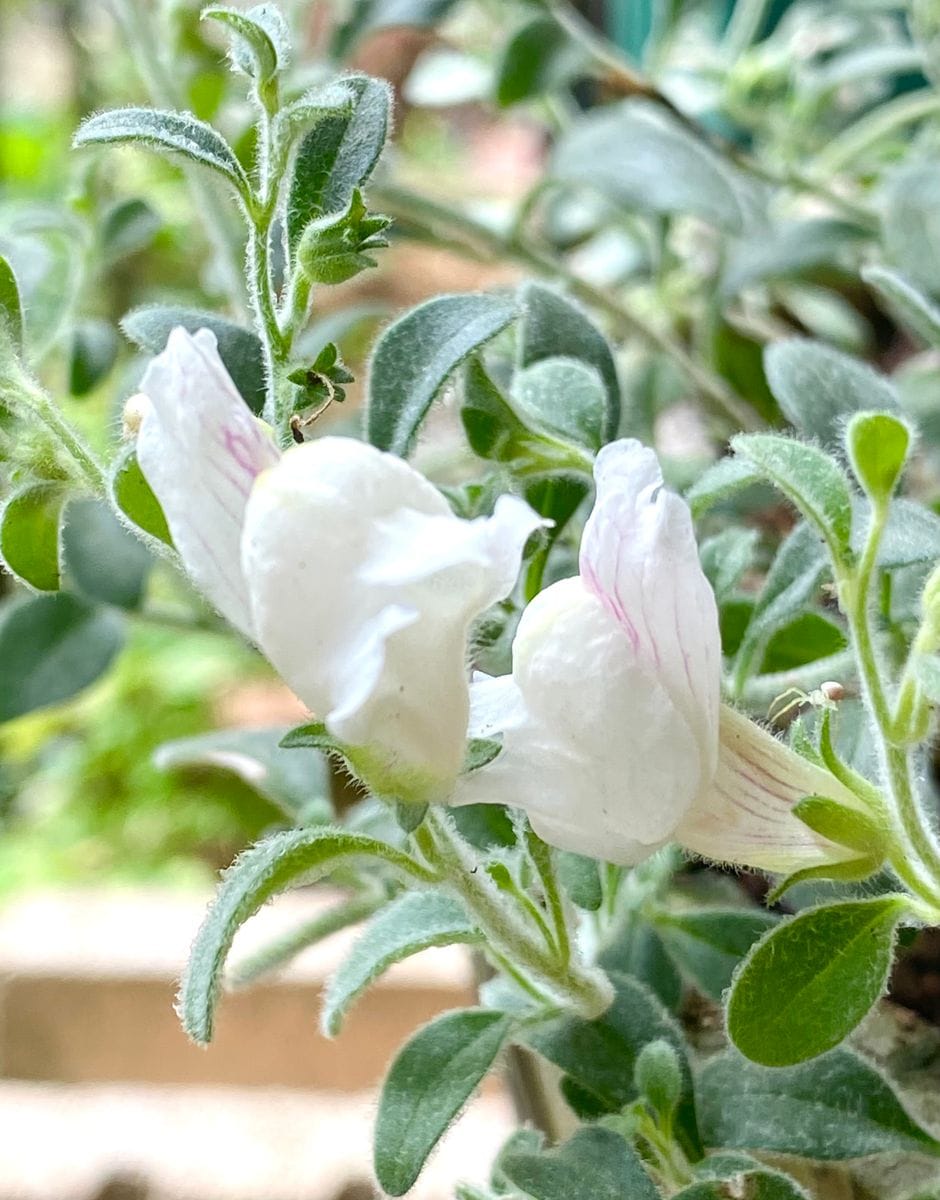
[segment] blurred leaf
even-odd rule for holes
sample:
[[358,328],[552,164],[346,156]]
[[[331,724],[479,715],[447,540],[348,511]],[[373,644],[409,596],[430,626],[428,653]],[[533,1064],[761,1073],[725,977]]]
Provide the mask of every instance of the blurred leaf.
[[[895,498],[891,504],[886,525],[879,548],[878,563],[882,569],[894,569],[914,564],[937,560],[940,556],[940,517],[923,505],[911,500]],[[858,497],[853,507],[853,528],[852,547],[857,552],[861,551],[869,518],[869,506],[866,500]]]
[[714,367],[730,384],[737,393],[746,397],[748,402],[764,421],[772,425],[781,425],[780,407],[770,388],[765,373],[763,344],[726,321],[718,320],[714,329],[711,350]]
[[703,541],[700,546],[700,557],[703,571],[713,588],[719,605],[731,597],[745,572],[752,566],[760,538],[757,530],[744,528],[729,528]]
[[353,0],[351,14],[335,32],[333,44],[333,54],[339,58],[345,57],[356,42],[365,36],[382,29],[405,26],[429,27],[435,25],[444,18],[454,6],[456,0]]
[[757,910],[720,908],[673,912],[659,909],[653,916],[653,926],[672,957],[702,993],[713,1000],[720,1001],[725,990],[730,986],[733,973],[755,942],[777,923],[778,919],[772,914]]
[[317,825],[331,819],[330,768],[324,756],[316,751],[301,749],[287,750],[279,746],[288,729],[286,725],[266,729],[246,730],[220,730],[163,744],[154,755],[155,765],[161,770],[176,770],[195,767],[205,767],[231,772],[279,809],[296,825]]
[[862,410],[898,411],[897,394],[892,384],[865,364],[824,344],[802,339],[790,339],[769,345],[764,356],[767,378],[784,414],[801,433],[831,449],[841,445],[843,428],[848,417]]
[[76,323],[72,333],[72,340],[69,361],[68,388],[73,397],[83,397],[96,388],[110,372],[116,360],[120,343],[117,333],[111,324],[101,319],[86,319]]
[[394,900],[371,920],[329,982],[323,1004],[321,1027],[326,1036],[335,1037],[339,1033],[349,1009],[363,991],[394,964],[431,947],[479,942],[482,937],[459,902],[446,894],[428,891],[406,893]]
[[596,911],[600,908],[603,898],[599,867],[598,863],[594,860],[573,852],[557,852],[555,856],[556,867],[559,881],[575,906],[586,911]]
[[411,310],[386,329],[375,344],[369,378],[369,406],[366,421],[367,440],[381,449],[406,456],[413,446],[420,427],[435,397],[451,374],[466,357],[509,325],[518,316],[515,306],[504,298],[483,294],[464,294],[436,297]]
[[0,661],[3,665],[4,686],[0,691],[0,723],[38,709],[69,699],[99,678],[108,668],[121,647],[123,640],[123,624],[117,615],[105,612],[77,597],[66,593],[40,596],[6,608],[0,620]]
[[583,74],[588,61],[584,52],[551,17],[539,15],[526,22],[511,35],[503,50],[497,67],[496,88],[496,102],[501,107],[506,107],[556,91]]
[[901,323],[928,346],[940,347],[940,309],[921,291],[900,274],[882,267],[870,266],[861,270],[862,278],[878,293]]
[[904,163],[890,175],[881,186],[879,195],[884,249],[890,265],[894,266],[914,285],[929,295],[937,295],[940,286],[940,227],[937,223],[937,214],[940,209],[940,170],[933,161]]
[[93,145],[118,144],[137,144],[171,155],[178,155],[213,170],[228,180],[241,196],[250,194],[250,183],[233,150],[217,131],[191,114],[140,107],[129,107],[99,113],[85,119],[74,134],[73,145],[77,148]]
[[154,355],[161,353],[173,328],[180,326],[192,334],[201,328],[208,328],[216,337],[221,358],[240,393],[253,412],[259,415],[264,406],[265,388],[263,353],[260,340],[255,333],[211,312],[176,306],[153,305],[136,308],[125,315],[120,324],[127,338],[140,349]]
[[761,478],[760,472],[749,463],[741,459],[729,456],[720,459],[711,466],[707,468],[686,493],[685,497],[691,508],[693,516],[698,518],[712,506],[732,495],[736,492],[760,482]]
[[388,1195],[401,1196],[413,1186],[432,1150],[493,1065],[511,1030],[511,1018],[500,1011],[470,1009],[445,1013],[415,1033],[394,1060],[382,1088],[374,1134],[374,1167],[379,1184]]
[[646,986],[671,1013],[678,1009],[682,999],[683,982],[661,939],[648,921],[638,914],[632,914],[623,920],[614,935],[602,949],[598,957],[598,964],[608,971],[626,974]]
[[161,218],[143,199],[133,198],[115,203],[106,212],[102,220],[99,236],[102,254],[107,263],[112,263],[147,248],[152,242],[162,224]]
[[730,247],[721,280],[720,291],[724,298],[729,299],[737,296],[747,287],[770,280],[800,276],[814,268],[834,264],[845,247],[855,247],[869,235],[860,227],[841,220],[826,218],[816,218],[777,225],[769,237],[766,231],[736,240]]
[[292,256],[309,221],[328,213],[340,212],[348,205],[354,189],[365,185],[375,166],[385,144],[390,119],[391,93],[387,82],[360,75],[351,75],[342,79],[344,91],[352,94],[353,104],[351,111],[345,107],[346,96],[338,97],[343,106],[321,116],[302,140],[295,158],[288,200],[287,217],[288,248]]
[[140,540],[128,531],[105,502],[89,499],[76,499],[68,505],[62,531],[63,566],[78,590],[90,599],[128,609],[138,608],[144,596],[146,584],[153,562],[151,554]]
[[588,181],[626,209],[661,214],[690,213],[734,234],[749,226],[764,200],[755,186],[658,106],[646,100],[631,99],[586,113],[563,134],[556,145],[549,168],[552,177],[579,186]]
[[607,395],[603,380],[595,368],[577,359],[554,357],[541,360],[515,374],[512,389],[515,410],[529,427],[596,452],[603,443],[608,422]]
[[23,317],[18,284],[12,266],[4,256],[0,255],[0,320],[8,330],[15,350],[21,353],[23,344]]
[[805,612],[789,623],[776,630],[767,642],[760,668],[760,673],[772,673],[790,670],[839,652],[847,647],[848,641],[846,634],[838,624],[817,612]]
[[39,591],[56,592],[60,587],[59,532],[62,509],[66,499],[66,491],[59,485],[42,483],[28,485],[12,494],[4,504],[0,518],[0,553],[7,568],[13,575]]

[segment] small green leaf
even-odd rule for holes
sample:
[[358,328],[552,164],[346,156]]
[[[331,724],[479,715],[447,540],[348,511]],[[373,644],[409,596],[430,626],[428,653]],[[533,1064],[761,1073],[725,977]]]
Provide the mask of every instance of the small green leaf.
[[448,378],[465,358],[508,326],[518,315],[512,302],[492,295],[462,294],[437,297],[411,310],[386,329],[376,343],[369,376],[369,405],[366,422],[368,440],[379,448],[404,456],[410,451],[432,402]]
[[394,964],[428,948],[460,943],[467,944],[479,941],[481,936],[460,904],[450,896],[435,892],[408,892],[392,902],[375,917],[363,932],[344,961],[332,977],[327,988],[321,1015],[321,1028],[326,1036],[335,1037],[339,1032],[348,1010],[365,989]]
[[[344,93],[342,106],[323,113],[302,140],[295,158],[287,206],[287,230],[290,255],[294,253],[302,233],[310,221],[327,213],[339,212],[348,205],[354,188],[363,187],[373,171],[386,141],[391,110],[391,92],[387,82],[360,75],[350,75],[341,80]],[[352,108],[346,108],[346,93],[351,100]],[[329,96],[339,99],[335,89]]]
[[679,1008],[683,993],[683,981],[677,968],[662,940],[649,921],[634,912],[624,920],[598,956],[598,963],[605,971],[629,975],[648,988],[668,1011],[675,1012]]
[[237,930],[273,896],[300,882],[308,883],[329,873],[339,864],[355,858],[378,859],[406,877],[424,879],[427,872],[408,855],[376,839],[336,828],[319,827],[308,830],[292,830],[275,834],[244,852],[223,875],[216,896],[195,938],[181,986],[177,1010],[184,1029],[195,1042],[206,1045],[211,1039],[222,970]]
[[173,328],[180,326],[192,334],[201,328],[208,328],[216,337],[220,356],[228,372],[243,398],[254,413],[260,414],[263,409],[265,396],[264,358],[260,340],[255,333],[211,312],[175,306],[152,305],[134,309],[122,318],[121,327],[127,338],[140,349],[154,355],[162,352]]
[[544,283],[528,281],[519,288],[518,295],[521,316],[517,342],[517,369],[522,371],[546,360],[560,358],[574,359],[594,368],[602,380],[606,393],[606,410],[601,421],[603,442],[613,440],[619,429],[621,408],[619,379],[610,344],[584,310],[572,299]]
[[778,923],[778,917],[758,909],[706,909],[683,911],[656,910],[652,918],[654,929],[679,967],[703,994],[718,1001],[730,985],[734,971],[754,944]]
[[[887,570],[919,563],[932,562],[940,558],[940,518],[922,504],[901,498],[895,498],[890,505],[887,521],[879,548],[878,565]],[[870,518],[870,514],[867,501],[859,497],[853,507],[853,550],[860,553]]]
[[391,1196],[401,1196],[413,1186],[432,1150],[493,1065],[511,1029],[511,1017],[497,1011],[468,1009],[446,1013],[419,1030],[396,1056],[382,1088],[374,1134],[374,1167],[380,1186]]
[[769,384],[785,415],[805,437],[817,440],[827,448],[839,446],[842,428],[846,418],[862,410],[898,411],[897,394],[892,384],[865,364],[824,344],[804,339],[789,339],[771,344],[765,351],[765,367]]
[[659,1192],[643,1168],[640,1158],[623,1137],[613,1131],[599,1127],[589,1127],[578,1130],[571,1139],[556,1149],[541,1153],[519,1151],[502,1155],[500,1159],[501,1172],[513,1189],[535,1200],[573,1200],[590,1195],[590,1200],[658,1200]]
[[729,1035],[739,1050],[757,1064],[780,1067],[802,1062],[835,1047],[855,1028],[883,993],[890,968],[896,927],[908,908],[905,897],[889,895],[868,899],[842,902],[808,910],[778,926],[754,948],[735,977],[727,1009]]
[[76,588],[90,599],[128,609],[138,608],[142,602],[153,559],[145,545],[124,526],[107,503],[90,499],[77,499],[68,504],[62,529],[62,551],[63,565]]
[[588,61],[584,52],[561,27],[558,22],[547,16],[539,15],[524,23],[507,41],[497,66],[495,96],[498,106],[505,108],[564,87],[585,71]]
[[289,752],[279,745],[287,729],[279,726],[266,729],[248,730],[218,730],[205,734],[164,743],[154,755],[155,765],[162,770],[178,770],[190,768],[214,769],[232,773],[282,812],[296,825],[320,824],[332,819],[332,804],[330,798],[330,770],[326,759],[316,751]]
[[470,448],[481,458],[501,462],[511,462],[525,454],[530,440],[529,432],[487,372],[480,356],[474,354],[467,363],[463,376],[463,393],[461,409],[461,418]]
[[784,222],[735,241],[729,248],[720,286],[722,296],[727,299],[736,298],[746,288],[762,282],[805,276],[814,269],[830,267],[843,251],[855,249],[869,235],[860,226],[829,217],[804,220]]
[[848,638],[840,625],[818,612],[804,612],[777,630],[768,640],[760,666],[760,673],[774,673],[792,670],[840,652],[848,646]]
[[243,12],[226,6],[212,5],[202,10],[201,18],[214,20],[227,27],[233,36],[231,58],[237,68],[262,84],[268,83],[278,71],[286,66],[289,59],[289,31],[283,17],[274,5],[264,4]]
[[516,373],[512,383],[513,408],[527,427],[596,452],[603,445],[607,416],[607,395],[603,381],[595,368],[576,359],[554,357],[544,359]]
[[703,541],[700,547],[700,557],[703,571],[711,584],[719,604],[731,598],[742,576],[753,564],[758,543],[760,539],[757,531],[752,529],[730,528]]
[[846,433],[846,446],[853,471],[864,491],[875,505],[887,503],[899,482],[911,444],[911,433],[902,421],[887,413],[877,412],[857,413],[850,421]]
[[9,572],[38,591],[55,592],[60,587],[59,533],[61,513],[66,497],[64,490],[56,484],[29,484],[9,497],[0,514],[0,554]]
[[172,538],[161,506],[139,466],[134,445],[128,445],[120,453],[112,470],[110,489],[113,503],[128,519],[132,525],[167,545],[172,546]]
[[142,107],[130,107],[98,113],[84,120],[73,137],[73,145],[77,148],[92,145],[119,144],[139,144],[170,155],[178,155],[213,170],[227,179],[241,196],[248,197],[251,189],[246,175],[234,152],[222,136],[208,124],[185,112],[165,111]]
[[110,372],[116,360],[120,343],[117,333],[110,323],[97,319],[89,319],[78,322],[73,331],[69,362],[68,387],[71,395],[77,397],[85,396],[96,388]]
[[4,256],[0,254],[0,322],[7,328],[15,350],[22,353],[24,332],[22,306],[16,276],[10,263]]
[[682,1077],[680,1063],[673,1046],[662,1038],[644,1045],[637,1060],[635,1071],[635,1082],[640,1094],[662,1118],[669,1120],[680,1099],[682,1090]]
[[0,722],[11,720],[28,712],[67,700],[91,684],[105,672],[120,649],[123,641],[123,622],[114,614],[105,612],[70,594],[61,593],[41,596],[7,607],[0,622],[0,661],[3,665],[3,687],[0,691]]
[[861,270],[862,278],[885,300],[892,311],[904,325],[928,346],[940,347],[940,309],[926,295],[899,273],[882,267],[870,266]]
[[849,1159],[882,1152],[940,1154],[940,1142],[909,1115],[893,1088],[876,1068],[849,1049],[838,1049],[807,1063],[782,1069],[757,1065],[732,1050],[706,1062],[697,1081],[697,1094],[704,1139],[708,1145],[732,1149],[766,1151],[826,1161]]
[[461,772],[465,774],[472,772],[492,762],[498,755],[502,748],[501,738],[472,738],[468,740]]
[[741,434],[732,439],[732,448],[788,497],[825,539],[835,562],[844,563],[848,561],[852,516],[851,494],[847,478],[837,463],[818,447],[773,434]]

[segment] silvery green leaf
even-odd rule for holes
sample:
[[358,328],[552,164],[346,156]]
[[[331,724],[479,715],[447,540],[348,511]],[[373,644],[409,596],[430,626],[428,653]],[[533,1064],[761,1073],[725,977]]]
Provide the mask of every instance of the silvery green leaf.
[[883,298],[899,321],[930,347],[940,347],[940,310],[927,295],[898,272],[877,265],[861,269],[862,278]]
[[131,107],[106,111],[89,117],[80,125],[73,139],[74,147],[113,144],[138,144],[172,155],[178,155],[213,170],[227,179],[243,198],[250,194],[250,184],[233,150],[216,130],[190,113],[160,110],[142,107]]
[[661,214],[693,214],[729,232],[738,233],[759,218],[763,203],[763,191],[651,101],[633,99],[591,110],[570,126],[557,142],[549,167],[551,177],[579,186],[586,181],[628,209]]

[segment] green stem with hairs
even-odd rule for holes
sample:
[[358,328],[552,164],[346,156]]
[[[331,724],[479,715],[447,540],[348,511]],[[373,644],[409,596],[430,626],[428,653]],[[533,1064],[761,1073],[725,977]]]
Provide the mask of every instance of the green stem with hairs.
[[565,1002],[566,1007],[589,1019],[599,1017],[611,1003],[613,992],[603,973],[572,960],[570,953],[563,962],[554,949],[546,946],[541,932],[525,919],[522,910],[507,906],[506,897],[479,866],[472,853],[456,832],[448,816],[432,807],[414,835],[415,842],[428,864],[440,874],[451,891],[459,897],[480,927],[500,964],[509,963],[528,980],[527,990],[541,986]]

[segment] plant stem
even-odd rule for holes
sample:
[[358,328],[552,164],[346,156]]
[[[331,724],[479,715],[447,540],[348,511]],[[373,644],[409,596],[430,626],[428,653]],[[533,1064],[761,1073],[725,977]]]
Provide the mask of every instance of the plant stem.
[[371,192],[382,208],[403,216],[407,224],[433,236],[442,232],[455,248],[466,245],[468,256],[477,257],[481,248],[495,261],[513,260],[540,276],[560,280],[574,296],[590,307],[604,313],[620,335],[638,337],[669,357],[696,387],[711,407],[742,430],[753,430],[763,425],[758,416],[730,387],[723,378],[695,360],[678,340],[632,311],[617,297],[574,274],[558,259],[515,238],[501,234],[463,213],[458,213],[434,201],[393,185],[372,186]]
[[610,984],[600,971],[585,967],[569,958],[563,962],[545,945],[540,933],[520,917],[520,910],[507,905],[506,898],[495,886],[455,831],[448,817],[432,807],[415,833],[415,841],[428,863],[440,873],[480,926],[498,961],[513,963],[513,968],[548,988],[552,994],[564,999],[567,1006],[589,1020],[600,1016],[609,1006],[612,996]]
[[[199,168],[187,164],[182,167],[197,216],[201,220],[215,255],[218,271],[230,303],[237,314],[243,314],[245,309],[245,291],[241,241],[231,219],[231,213],[213,186],[205,179]],[[152,26],[147,8],[137,0],[111,0],[112,10],[122,31],[139,75],[153,104],[163,108],[178,109],[183,103],[172,75],[167,69],[159,54],[160,38]]]
[[15,378],[8,380],[0,376],[0,398],[12,411],[17,412],[27,419],[34,418],[39,420],[53,435],[61,447],[68,453],[76,467],[80,479],[95,496],[106,497],[108,492],[107,476],[103,467],[77,431],[63,416],[55,403],[48,394],[17,368]]
[[571,955],[571,945],[563,900],[557,877],[551,849],[528,827],[526,833],[526,848],[539,878],[554,928],[556,951],[561,962],[569,962]]
[[815,167],[822,172],[828,174],[843,168],[888,134],[902,127],[940,112],[940,93],[930,89],[899,97],[881,105],[861,118],[829,143],[826,149],[817,159]]
[[840,581],[846,615],[854,645],[864,697],[874,726],[889,801],[896,828],[897,847],[890,857],[891,866],[906,884],[936,910],[940,907],[940,850],[918,804],[913,783],[910,752],[892,743],[893,720],[879,663],[872,628],[871,591],[876,569],[878,551],[888,512],[887,504],[873,504],[865,545],[854,576]]

